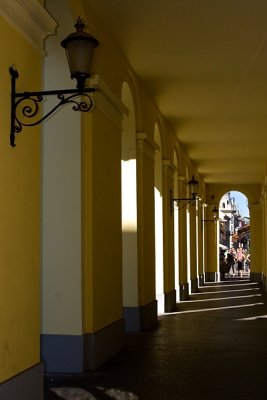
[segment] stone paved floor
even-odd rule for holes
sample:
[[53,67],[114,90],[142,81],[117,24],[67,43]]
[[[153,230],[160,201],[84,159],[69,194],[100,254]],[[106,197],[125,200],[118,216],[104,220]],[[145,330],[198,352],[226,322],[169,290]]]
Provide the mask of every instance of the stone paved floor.
[[267,304],[259,286],[245,278],[235,277],[219,283],[207,283],[197,294],[191,295],[190,301],[178,303],[176,312],[159,316],[158,325],[151,331],[134,335],[127,335],[125,347],[119,354],[97,371],[78,375],[48,375],[45,380],[46,393],[45,400],[109,400],[113,399],[136,400],[253,400],[266,395],[267,391]]

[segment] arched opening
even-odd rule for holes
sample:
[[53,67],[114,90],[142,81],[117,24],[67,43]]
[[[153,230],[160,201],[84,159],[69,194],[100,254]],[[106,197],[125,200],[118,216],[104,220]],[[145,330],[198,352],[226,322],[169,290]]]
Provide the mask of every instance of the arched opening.
[[219,205],[219,229],[218,250],[219,258],[220,278],[225,279],[229,277],[249,277],[250,273],[250,215],[248,202],[248,198],[242,193],[238,191],[229,191],[222,196]]
[[127,331],[137,330],[133,323],[130,310],[138,306],[138,261],[137,238],[137,204],[136,181],[136,137],[135,114],[134,105],[132,95],[128,84],[124,82],[122,89],[122,101],[129,111],[128,116],[123,119],[122,131],[121,178],[121,193],[122,215],[122,259],[123,271],[122,275],[123,283],[123,302],[125,322],[125,326]]
[[156,275],[156,297],[158,304],[158,312],[163,314],[164,310],[164,287],[163,264],[163,193],[162,170],[162,151],[160,134],[159,129],[157,125],[155,125],[154,134],[154,140],[157,146],[157,150],[155,156],[154,183],[154,191],[155,213],[155,253]]

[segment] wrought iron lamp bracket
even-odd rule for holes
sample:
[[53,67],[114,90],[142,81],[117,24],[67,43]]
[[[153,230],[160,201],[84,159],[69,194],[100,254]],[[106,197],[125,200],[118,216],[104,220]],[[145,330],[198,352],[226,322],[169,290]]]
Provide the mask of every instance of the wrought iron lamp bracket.
[[211,222],[215,223],[219,220],[218,215],[219,215],[219,211],[215,205],[212,211],[214,215],[213,219],[203,219],[201,220],[203,225],[204,222]]
[[[20,92],[16,93],[16,81],[19,76],[18,71],[12,67],[9,67],[9,72],[11,76],[11,121],[10,144],[13,148],[16,146],[15,141],[15,137],[17,133],[21,132],[24,126],[36,126],[48,118],[62,106],[66,104],[73,104],[72,108],[74,111],[89,112],[94,108],[94,100],[91,94],[98,90],[93,87],[85,88],[69,89],[33,92]],[[58,97],[58,103],[49,110],[46,114],[39,118],[37,116],[40,110],[40,106],[45,97],[53,95]],[[37,119],[31,120],[37,117]]]
[[185,207],[189,204],[194,203],[192,204],[196,204],[198,200],[198,197],[186,198],[172,198],[172,189],[170,192],[170,213],[171,217],[174,211],[174,205],[176,205],[176,208],[179,210],[183,209]]

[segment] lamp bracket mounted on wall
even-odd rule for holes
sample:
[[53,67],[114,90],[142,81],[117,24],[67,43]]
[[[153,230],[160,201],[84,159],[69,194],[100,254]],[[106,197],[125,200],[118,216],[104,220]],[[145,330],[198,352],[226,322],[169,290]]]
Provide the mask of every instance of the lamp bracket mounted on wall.
[[[46,120],[49,117],[62,106],[69,103],[73,104],[72,109],[75,111],[88,112],[92,110],[94,106],[94,101],[90,93],[96,92],[97,88],[70,89],[29,92],[16,92],[16,81],[19,77],[19,73],[14,67],[10,67],[9,70],[11,77],[11,121],[10,144],[13,148],[15,145],[15,135],[20,132],[21,132],[24,126],[35,126]],[[57,96],[58,100],[57,104],[53,107],[44,115],[36,119],[45,96]]]
[[[62,106],[66,104],[72,104],[74,111],[88,112],[92,110],[94,106],[94,100],[91,94],[98,89],[85,86],[86,79],[91,76],[91,67],[94,50],[99,44],[98,40],[91,35],[83,31],[85,25],[79,16],[75,25],[76,31],[70,34],[61,42],[61,46],[65,49],[70,69],[71,77],[77,80],[77,84],[76,89],[69,89],[28,92],[16,92],[16,82],[19,77],[18,71],[12,66],[8,69],[11,76],[11,122],[10,143],[13,148],[15,145],[15,135],[20,132],[24,126],[36,126],[45,120],[55,112]],[[57,96],[58,100],[57,104],[50,109],[46,114],[40,117],[38,116],[40,108],[45,96],[52,96]]]
[[187,198],[172,198],[172,189],[170,192],[170,215],[172,215],[174,210],[174,205],[179,210],[180,210],[186,206],[187,204],[191,204],[191,203],[195,205],[199,200],[198,193],[199,182],[195,179],[194,174],[189,182],[188,181],[189,190],[191,197]]
[[213,223],[217,222],[219,214],[219,211],[217,207],[215,205],[212,210],[213,218],[214,219],[202,219],[203,224],[205,222],[213,222]]
[[179,210],[183,209],[187,204],[195,205],[198,200],[198,198],[172,198],[172,191],[170,191],[170,206],[171,216],[173,212],[175,207]]

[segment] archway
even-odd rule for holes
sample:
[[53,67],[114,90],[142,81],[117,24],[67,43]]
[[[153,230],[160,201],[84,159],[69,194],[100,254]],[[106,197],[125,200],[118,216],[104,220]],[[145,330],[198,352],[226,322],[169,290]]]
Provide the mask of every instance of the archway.
[[238,191],[229,191],[222,196],[219,205],[219,235],[218,244],[219,264],[220,278],[223,279],[233,276],[242,276],[249,277],[250,273],[250,213],[248,203],[248,198],[242,193]]

